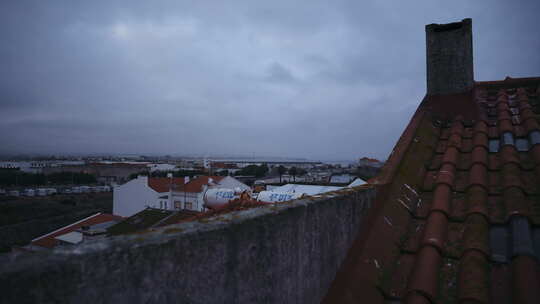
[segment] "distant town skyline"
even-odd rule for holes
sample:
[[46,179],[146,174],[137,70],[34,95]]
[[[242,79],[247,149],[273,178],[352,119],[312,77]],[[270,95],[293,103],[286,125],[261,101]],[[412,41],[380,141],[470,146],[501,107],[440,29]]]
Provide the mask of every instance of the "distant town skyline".
[[366,155],[385,160],[426,92],[424,25],[432,23],[446,23],[472,17],[473,27],[475,80],[488,80],[540,75],[539,1],[502,2],[420,1],[415,3],[375,1],[276,1],[268,2],[234,1],[221,2],[163,1],[158,3],[143,1],[97,1],[85,2],[63,1],[3,1],[0,5],[0,64],[2,68],[0,75],[0,154],[179,154],[268,155],[326,160],[353,160]]

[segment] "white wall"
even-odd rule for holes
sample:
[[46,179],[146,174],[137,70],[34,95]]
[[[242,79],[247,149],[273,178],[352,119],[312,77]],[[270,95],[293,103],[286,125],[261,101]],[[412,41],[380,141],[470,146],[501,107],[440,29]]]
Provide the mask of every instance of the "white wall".
[[[178,210],[187,209],[185,203],[188,202],[192,203],[192,208],[189,210],[204,211],[203,204],[202,195],[204,192],[199,193],[183,192],[174,192],[171,198],[169,203],[172,207],[172,210]],[[180,202],[180,208],[176,209],[175,202]]]
[[224,177],[219,183],[219,187],[221,188],[225,188],[232,189],[239,188],[245,191],[250,191],[251,189],[250,187],[239,181],[233,177],[229,176]]
[[159,193],[155,191],[148,186],[148,177],[144,176],[139,176],[139,177],[119,186],[114,187],[113,194],[113,214],[126,217],[141,211],[147,207],[159,208],[159,202],[163,199],[159,199],[159,197],[164,195],[167,193]]
[[[200,193],[180,192],[175,192],[171,195],[170,204],[174,210],[187,209],[185,203],[188,202],[192,203],[192,210],[200,211],[204,211],[204,203],[203,199],[205,191],[208,186],[204,186],[202,191]],[[213,185],[207,188],[226,188],[231,189],[239,188],[250,192],[251,188],[243,183],[232,177],[227,176],[220,181],[218,185]],[[180,202],[180,209],[175,209],[175,202]]]

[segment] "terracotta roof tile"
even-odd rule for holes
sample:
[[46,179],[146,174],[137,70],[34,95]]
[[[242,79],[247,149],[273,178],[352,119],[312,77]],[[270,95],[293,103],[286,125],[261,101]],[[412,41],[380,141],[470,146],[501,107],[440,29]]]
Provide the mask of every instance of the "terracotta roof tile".
[[437,174],[436,184],[445,184],[449,186],[449,187],[453,187],[454,185],[455,173],[455,166],[451,164],[444,164],[441,168],[441,169]]
[[508,119],[500,120],[499,121],[499,134],[501,135],[506,132],[513,132],[514,128],[511,120],[508,114]]
[[450,164],[454,166],[456,166],[458,162],[459,151],[454,147],[450,147],[450,148],[446,150],[442,159],[442,164]]
[[184,185],[185,184],[182,184],[173,189],[175,191],[197,193],[199,193],[203,191],[203,186],[208,185],[210,181],[211,178],[213,182],[218,183],[225,177],[221,176],[200,176],[194,179],[193,179],[188,183]]
[[489,263],[485,256],[477,251],[468,251],[460,259],[459,271],[458,292],[459,303],[462,303],[466,301],[472,301],[469,303],[489,303]]
[[525,195],[521,189],[516,187],[505,188],[504,192],[503,197],[507,213],[507,218],[513,215],[529,215],[530,210],[526,200],[525,199]]
[[442,261],[442,257],[435,247],[431,246],[424,246],[419,252],[415,261],[415,264],[412,270],[408,288],[410,293],[411,292],[419,293],[426,297],[432,302],[433,302],[438,293],[438,279],[439,271]]
[[497,127],[495,126],[490,126],[488,129],[488,134],[490,139],[493,138],[498,138],[499,136],[499,132]]
[[181,178],[155,178],[151,177],[149,178],[148,179],[148,186],[157,192],[161,193],[168,192],[169,192],[172,186],[177,185],[183,185],[185,179]]
[[486,188],[481,186],[472,186],[468,188],[467,193],[467,214],[478,213],[484,215],[488,215],[487,206],[487,201],[488,193]]
[[[478,164],[485,166],[487,169],[488,165],[488,153],[487,146],[479,145],[473,149],[472,154],[471,165]],[[486,139],[487,141],[487,136]]]
[[411,304],[431,304],[432,302],[426,297],[417,292],[413,292],[409,294],[406,299],[406,303]]
[[540,303],[540,283],[538,267],[538,262],[534,259],[528,256],[519,256],[512,260],[512,303],[528,303],[526,304]]
[[515,147],[510,145],[502,146],[499,152],[501,159],[501,164],[504,165],[509,163],[513,163],[519,166],[521,162],[519,158],[518,153]]
[[455,147],[459,149],[461,146],[462,140],[461,135],[454,133],[452,134],[451,134],[449,139],[447,143],[447,146],[451,146]]
[[446,184],[439,184],[435,189],[433,197],[431,210],[441,211],[442,212],[446,214],[450,214],[450,206],[452,191],[448,185]]
[[488,136],[486,131],[486,133],[482,132],[477,132],[474,134],[473,141],[473,147],[475,148],[479,147],[483,147],[486,149],[488,149],[489,148],[488,143]]
[[58,243],[56,237],[67,233],[75,231],[79,229],[84,226],[90,226],[102,223],[113,221],[119,221],[124,219],[120,216],[109,214],[102,213],[98,213],[54,231],[50,233],[32,240],[31,244],[43,247],[50,248],[55,247]]
[[491,303],[498,304],[502,304],[511,303],[511,291],[510,280],[511,274],[510,267],[505,264],[495,264],[492,268],[490,280],[491,286],[490,292],[491,298]]
[[487,169],[485,165],[480,163],[474,163],[471,167],[470,171],[469,180],[469,186],[471,186],[476,185],[487,189]]
[[467,217],[465,223],[465,227],[463,237],[463,251],[476,250],[484,254],[487,259],[490,253],[488,241],[489,235],[489,224],[485,216],[478,214],[472,214]]
[[523,123],[525,127],[525,131],[526,129],[528,134],[529,133],[536,130],[540,130],[540,126],[537,121],[536,119],[527,119],[529,120],[525,120]]
[[436,248],[441,252],[443,252],[446,242],[447,238],[448,220],[446,214],[439,212],[433,212],[429,215],[424,231],[424,233],[421,245],[424,246],[428,246],[430,245]]
[[[362,277],[381,291],[388,303],[518,303],[540,303],[540,186],[540,116],[533,111],[539,111],[540,78],[508,78],[502,81],[478,82],[472,92],[445,98],[425,98],[399,143],[403,143],[403,138],[427,136],[419,141],[408,141],[406,146],[396,145],[401,154],[391,156],[385,169],[395,173],[386,175],[386,180],[381,182],[386,192],[377,199],[373,222],[383,222],[384,217],[395,218],[396,202],[404,183],[418,189],[418,200],[409,213],[400,208],[400,225],[390,226],[386,224],[363,226],[370,238],[362,238],[360,258],[370,256],[385,265],[386,279],[381,280],[376,274],[369,279],[362,273],[375,271],[370,264],[358,262],[350,278]],[[453,113],[461,112],[466,118],[437,113],[448,108],[435,103],[459,100]],[[472,104],[478,106],[478,113],[471,115]],[[422,172],[422,168],[425,172],[421,177],[406,172]],[[338,293],[340,286],[333,286],[332,293]],[[399,168],[408,168],[402,173]],[[411,125],[417,131],[411,132]]]
[[505,189],[510,187],[514,187],[518,188],[523,189],[520,176],[521,176],[521,170],[519,166],[517,164],[513,163],[507,163],[503,165],[502,175],[503,183],[502,185],[504,190]]

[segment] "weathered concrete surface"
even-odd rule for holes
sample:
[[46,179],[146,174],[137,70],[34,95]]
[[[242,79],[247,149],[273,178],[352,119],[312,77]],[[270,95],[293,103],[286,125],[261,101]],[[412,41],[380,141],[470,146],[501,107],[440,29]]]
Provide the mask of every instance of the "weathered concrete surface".
[[0,258],[0,303],[7,303],[318,303],[325,294],[356,235],[363,217],[373,200],[374,189],[361,186],[351,190],[344,190],[316,198],[299,200],[285,204],[234,212],[202,222],[194,222],[165,227],[145,234],[117,237],[110,240],[85,244],[77,248],[58,249],[51,253],[42,253]]

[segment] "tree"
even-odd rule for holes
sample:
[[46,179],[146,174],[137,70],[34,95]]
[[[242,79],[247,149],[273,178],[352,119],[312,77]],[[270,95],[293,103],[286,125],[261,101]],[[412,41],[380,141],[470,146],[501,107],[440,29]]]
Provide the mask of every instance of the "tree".
[[280,183],[282,183],[282,175],[288,170],[282,165],[281,164],[278,168],[278,172],[280,177]]
[[265,176],[268,171],[268,165],[264,164],[260,166],[254,165],[249,165],[245,167],[238,171],[235,175],[246,176],[250,176],[261,177]]
[[293,176],[293,182],[295,182],[295,176],[296,176],[298,172],[296,167],[292,166],[294,167],[291,167],[288,171],[289,174]]
[[268,166],[265,164],[262,165],[257,167],[255,171],[255,176],[258,177],[262,177],[266,175],[269,170]]

